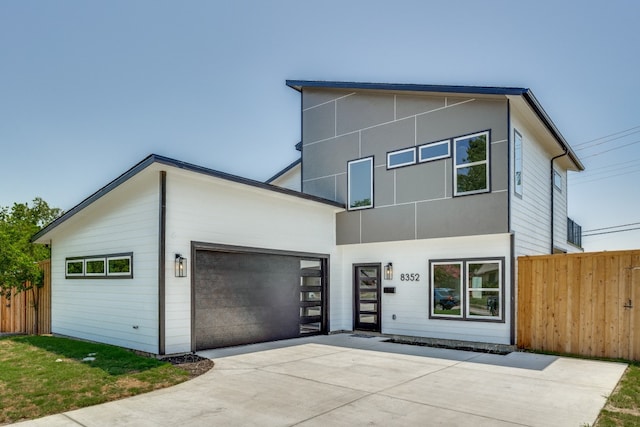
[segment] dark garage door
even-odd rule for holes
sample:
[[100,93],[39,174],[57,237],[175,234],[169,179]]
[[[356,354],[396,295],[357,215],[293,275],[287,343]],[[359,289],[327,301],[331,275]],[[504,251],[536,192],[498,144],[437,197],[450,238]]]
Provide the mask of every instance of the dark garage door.
[[[316,301],[310,304],[317,306],[309,310],[308,293],[308,286],[301,286],[309,281],[306,277],[301,280],[301,267],[310,262],[297,257],[288,255],[197,250],[196,255],[196,265],[194,283],[194,325],[196,350],[215,348],[297,337],[301,335],[301,330],[321,331],[322,289],[319,285],[316,292],[311,294]],[[321,260],[316,260],[318,275],[321,275]],[[313,318],[308,317],[309,313],[318,315]]]

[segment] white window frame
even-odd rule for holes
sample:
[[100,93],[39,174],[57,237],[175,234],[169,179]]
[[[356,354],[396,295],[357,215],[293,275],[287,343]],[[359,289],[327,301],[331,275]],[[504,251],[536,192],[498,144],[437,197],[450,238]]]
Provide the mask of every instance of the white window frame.
[[[133,252],[122,252],[124,253],[119,253],[103,255],[77,256],[71,257],[65,259],[65,278],[70,279],[132,279],[134,266],[133,263]],[[129,262],[129,272],[109,272],[109,260],[120,260],[126,258]],[[104,271],[100,273],[87,273],[87,264],[96,261],[102,262],[104,267]],[[83,270],[82,273],[75,273],[69,274],[68,269],[68,265],[71,263],[82,263]]]
[[[503,318],[503,291],[504,283],[502,271],[502,263],[500,260],[492,259],[480,259],[478,260],[467,260],[465,263],[465,281],[464,285],[465,291],[465,317],[469,319],[491,321],[501,321]],[[485,288],[481,287],[477,288],[471,287],[469,281],[470,281],[469,266],[472,264],[498,264],[498,288]],[[470,292],[495,292],[498,291],[498,297],[499,305],[498,316],[486,316],[472,315],[470,308]]]
[[[368,157],[350,161],[348,162],[347,171],[348,191],[347,204],[348,210],[359,210],[373,208],[374,206],[374,188],[373,184],[374,178],[374,158],[372,157]],[[356,164],[365,162],[369,162],[370,166],[370,184],[369,182],[370,203],[369,205],[357,206],[352,206],[352,193],[351,189],[352,185],[352,178],[351,167]]]
[[523,192],[523,137],[518,131],[514,129],[514,172],[513,176],[514,188],[514,193],[522,198]]
[[[84,259],[80,258],[81,259],[66,259],[65,262],[65,276],[68,277],[80,277],[84,276],[85,272],[85,268]],[[78,263],[82,264],[82,272],[80,273],[69,273],[69,272],[68,268],[70,263]]]
[[[97,257],[93,258],[86,258],[85,261],[85,276],[89,277],[94,276],[102,276],[100,277],[106,276],[106,271],[107,267],[106,262],[106,258],[102,257]],[[98,262],[101,261],[103,265],[103,272],[97,273],[90,273],[87,271],[87,267],[88,263],[93,262]]]
[[[451,139],[446,139],[448,140],[444,140],[430,143],[421,145],[417,147],[418,153],[418,158],[419,156],[418,162],[422,163],[442,159],[451,157]],[[426,157],[422,157],[422,148],[429,148],[440,145],[444,145],[447,144],[447,154],[438,156]]]
[[[416,147],[407,148],[387,153],[387,170],[401,167],[416,164]],[[393,156],[402,154],[412,152],[413,156],[412,160],[407,162],[400,163],[392,165],[392,158]]]
[[[460,260],[450,260],[446,261],[434,261],[430,263],[430,278],[429,276],[430,284],[429,289],[430,295],[429,299],[430,313],[430,317],[437,318],[463,319],[463,312],[462,303],[463,293],[465,292],[464,281],[464,263]],[[441,265],[453,265],[455,264],[459,265],[460,273],[458,288],[461,300],[460,303],[460,314],[447,314],[435,313],[434,294],[434,271],[436,266]]]
[[[125,256],[115,256],[107,257],[106,264],[106,275],[109,276],[131,276],[132,274],[132,265],[133,261],[131,255],[127,255]],[[114,260],[122,260],[125,259],[129,261],[129,271],[127,272],[111,272],[109,268],[109,261]]]
[[559,172],[554,168],[553,171],[553,184],[556,189],[561,193],[562,193],[563,189],[563,178],[561,173]]
[[[483,193],[490,192],[490,160],[489,162],[490,154],[490,131],[483,131],[458,137],[453,139],[453,176],[454,196],[460,196]],[[466,163],[457,164],[457,142],[463,140],[481,136],[482,135],[486,135],[486,156],[485,160]],[[483,165],[485,165],[486,183],[486,187],[482,189],[466,191],[458,191],[458,170],[460,169]]]

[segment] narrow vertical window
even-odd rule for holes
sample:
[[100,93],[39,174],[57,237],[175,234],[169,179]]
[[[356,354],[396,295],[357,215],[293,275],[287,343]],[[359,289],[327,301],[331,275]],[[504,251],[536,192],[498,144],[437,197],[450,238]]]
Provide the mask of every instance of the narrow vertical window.
[[489,192],[489,132],[482,132],[454,139],[454,159],[455,163],[454,178],[454,187],[456,196],[485,192]]
[[369,208],[373,207],[373,157],[370,157],[348,162],[348,206],[349,210],[355,210]]
[[522,196],[522,191],[523,187],[522,182],[523,162],[522,149],[522,136],[518,132],[514,130],[514,190],[516,195]]
[[563,181],[562,176],[559,172],[554,169],[553,172],[553,182],[556,189],[560,192],[562,192],[562,185]]

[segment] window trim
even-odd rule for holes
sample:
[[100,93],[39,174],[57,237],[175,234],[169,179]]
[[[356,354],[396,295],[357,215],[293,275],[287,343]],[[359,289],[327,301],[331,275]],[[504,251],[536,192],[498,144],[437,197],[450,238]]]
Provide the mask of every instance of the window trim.
[[[429,314],[429,319],[440,320],[446,320],[465,321],[489,323],[505,323],[505,291],[506,287],[505,278],[505,257],[482,257],[480,258],[462,258],[429,260],[428,310]],[[498,291],[499,305],[498,316],[481,316],[469,314],[469,292],[475,289],[469,287],[469,264],[476,263],[498,263],[499,269],[498,276],[499,284],[498,288],[480,288],[476,290]],[[460,298],[461,315],[452,315],[434,314],[434,306],[433,302],[434,290],[433,265],[442,265],[443,264],[461,264],[461,276],[462,286]]]
[[[90,276],[101,276],[99,277],[106,276],[107,269],[106,268],[106,257],[92,257],[90,258],[86,258],[84,259],[85,269],[85,276],[89,277]],[[94,273],[89,273],[88,270],[88,264],[94,262],[101,262],[102,264],[103,270],[102,272]]]
[[553,169],[553,185],[556,190],[558,190],[558,192],[562,193],[563,189],[563,178],[561,173],[559,172],[554,168]]
[[[491,153],[491,134],[490,130],[483,130],[485,131],[476,132],[453,138],[453,193],[454,197],[485,193],[491,192],[491,183],[490,179],[491,175],[490,161]],[[480,136],[484,134],[486,137],[486,160],[467,163],[463,163],[459,165],[456,163],[457,151],[456,142],[462,140]],[[464,168],[468,168],[481,165],[485,165],[486,183],[486,188],[482,189],[460,192],[458,190],[458,175],[457,171]]]
[[[374,208],[374,156],[369,156],[347,162],[347,207],[349,211],[353,211]],[[369,187],[370,193],[370,204],[362,206],[352,206],[351,199],[351,175],[352,177],[351,169],[351,165],[358,164],[356,163],[369,162],[370,164],[370,183]]]
[[[126,255],[116,256],[111,256],[106,258],[106,275],[111,277],[116,276],[130,276],[132,272],[132,267],[133,263],[131,253]],[[114,260],[114,261],[118,260],[122,260],[125,259],[129,261],[129,272],[111,272],[110,270],[109,261]]]
[[[387,170],[389,170],[412,165],[416,164],[417,160],[416,147],[406,148],[389,152],[387,154]],[[395,165],[391,165],[391,157],[395,155],[407,153],[408,152],[413,152],[413,158],[411,161],[397,164]]]
[[[437,141],[421,145],[417,147],[418,155],[418,159],[419,163],[423,163],[443,159],[451,157],[451,139],[447,139],[445,140]],[[447,154],[443,155],[425,158],[422,157],[422,149],[424,148],[431,147],[439,145],[444,145],[447,144]]]
[[[513,175],[514,193],[518,196],[522,197],[523,193],[523,138],[521,134],[514,128],[514,171]],[[519,182],[517,181],[519,176]]]
[[435,314],[434,293],[434,267],[438,265],[449,265],[458,264],[460,269],[459,288],[461,296],[464,292],[464,262],[461,260],[434,260],[429,262],[429,318],[444,319],[449,319],[464,320],[464,315],[462,302],[460,305],[460,314]]
[[[85,269],[84,258],[67,258],[65,261],[65,275],[67,278],[72,277],[80,277],[84,276],[85,272]],[[82,272],[78,273],[69,273],[69,264],[72,263],[80,263],[82,266]]]
[[[75,256],[65,258],[65,279],[132,279],[133,277],[134,261],[133,252],[129,252],[125,253],[120,253],[101,255]],[[108,268],[108,262],[113,259],[130,259],[130,271],[127,273],[109,273]],[[87,263],[92,261],[104,261],[104,273],[87,273]],[[69,262],[70,264],[75,262],[82,262],[83,268],[83,272],[69,274],[68,269]]]

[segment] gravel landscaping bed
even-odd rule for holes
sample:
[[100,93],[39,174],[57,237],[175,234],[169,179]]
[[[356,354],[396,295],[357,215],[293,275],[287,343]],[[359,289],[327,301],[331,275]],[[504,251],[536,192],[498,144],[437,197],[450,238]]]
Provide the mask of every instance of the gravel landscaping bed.
[[170,356],[161,359],[164,360],[189,372],[191,378],[193,378],[203,374],[210,370],[214,366],[214,362],[208,358],[204,358],[194,354],[183,354],[185,355]]

